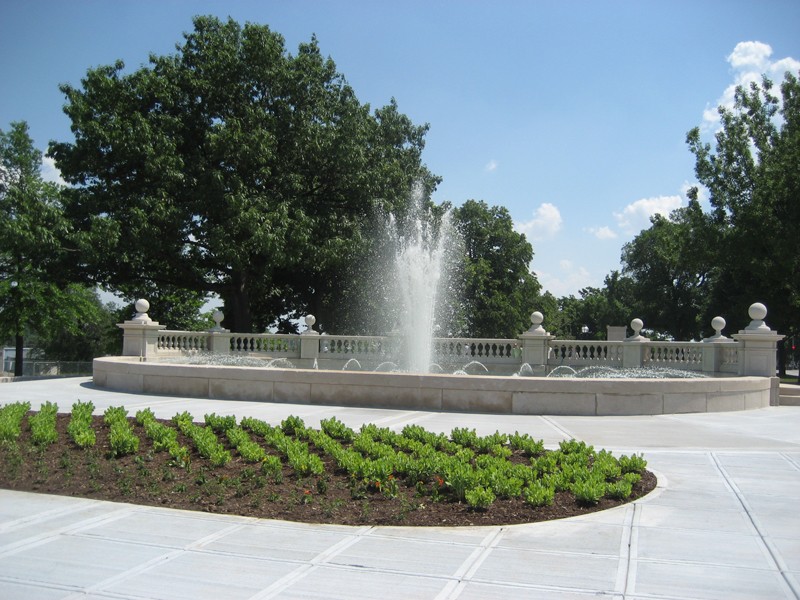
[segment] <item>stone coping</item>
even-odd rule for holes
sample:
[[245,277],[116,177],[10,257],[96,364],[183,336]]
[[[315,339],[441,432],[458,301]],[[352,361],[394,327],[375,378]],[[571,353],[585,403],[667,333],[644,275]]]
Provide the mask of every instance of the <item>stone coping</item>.
[[601,416],[606,415],[645,415],[742,410],[762,408],[777,403],[777,378],[743,377],[680,379],[589,379],[390,373],[290,369],[269,369],[233,366],[168,364],[155,362],[140,362],[138,358],[106,357],[93,360],[94,382],[97,386],[123,392],[172,395],[190,397],[286,403],[485,413]]

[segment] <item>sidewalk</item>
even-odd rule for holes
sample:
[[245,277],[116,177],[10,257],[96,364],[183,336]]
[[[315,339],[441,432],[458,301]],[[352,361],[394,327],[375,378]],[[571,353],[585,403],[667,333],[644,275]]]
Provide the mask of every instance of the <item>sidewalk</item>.
[[369,421],[398,429],[413,421],[431,430],[448,432],[455,427],[475,427],[481,435],[499,430],[527,432],[551,447],[572,436],[617,453],[642,452],[659,478],[659,489],[644,499],[613,510],[561,521],[503,527],[445,528],[357,527],[298,524],[0,490],[0,598],[259,598],[403,598],[418,599],[581,598],[672,599],[705,598],[800,598],[800,518],[796,515],[800,488],[800,407],[774,407],[755,411],[646,417],[552,417],[443,413],[204,400],[116,393],[94,388],[88,378],[15,382],[0,385],[0,403],[27,399],[35,409],[45,400],[54,400],[66,411],[77,399],[93,401],[99,413],[111,405],[123,405],[131,411],[147,406],[164,419],[186,409],[198,418],[207,412],[257,417],[275,423],[294,413],[311,425],[334,415],[353,427]]

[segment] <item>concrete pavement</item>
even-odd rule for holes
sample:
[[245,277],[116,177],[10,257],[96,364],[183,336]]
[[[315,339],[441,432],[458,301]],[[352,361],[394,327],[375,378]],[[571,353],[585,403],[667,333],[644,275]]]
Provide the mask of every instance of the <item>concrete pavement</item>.
[[99,413],[111,405],[123,405],[131,411],[147,406],[166,419],[185,409],[200,418],[207,412],[257,417],[275,423],[294,413],[313,426],[333,414],[354,428],[367,421],[399,429],[412,422],[438,432],[468,425],[483,435],[498,430],[526,432],[552,446],[571,436],[618,453],[642,452],[659,478],[659,489],[644,499],[613,510],[561,521],[503,527],[443,528],[360,527],[299,524],[0,490],[0,598],[347,598],[482,599],[505,598],[749,599],[756,598],[800,598],[800,518],[796,515],[800,488],[800,407],[777,407],[741,412],[640,417],[563,417],[442,413],[206,400],[116,393],[94,388],[88,378],[14,382],[0,385],[0,403],[27,399],[35,409],[43,400],[57,401],[64,412],[78,399],[93,401]]

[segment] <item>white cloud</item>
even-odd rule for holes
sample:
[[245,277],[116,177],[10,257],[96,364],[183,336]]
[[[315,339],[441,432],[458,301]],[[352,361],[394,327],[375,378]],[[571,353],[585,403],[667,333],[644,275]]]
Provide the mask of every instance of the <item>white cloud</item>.
[[683,199],[678,195],[671,196],[662,196],[640,199],[628,205],[620,212],[615,212],[614,216],[620,229],[627,234],[633,235],[650,226],[650,217],[656,214],[667,216],[674,210],[683,206]]
[[576,266],[569,260],[561,259],[558,264],[558,271],[554,273],[545,271],[535,271],[538,279],[544,290],[548,291],[557,297],[572,295],[577,296],[580,289],[593,285],[590,272],[584,266]]
[[721,105],[731,109],[734,104],[734,96],[736,87],[741,86],[747,87],[752,83],[761,81],[762,75],[766,75],[774,82],[779,84],[782,80],[786,71],[797,72],[800,68],[800,61],[790,57],[786,57],[775,61],[771,60],[773,50],[770,45],[756,41],[746,41],[737,43],[732,53],[726,58],[732,69],[733,82],[726,88],[713,107],[709,106],[703,112],[704,129],[716,129],[720,121],[717,107]]
[[616,233],[610,227],[606,226],[600,227],[591,227],[586,229],[586,231],[593,235],[599,240],[606,240],[615,239],[618,237]]
[[755,41],[738,42],[731,54],[726,58],[734,69],[743,69],[764,71],[769,63],[769,59],[773,51],[770,45]]
[[51,158],[43,155],[42,160],[42,164],[40,170],[42,178],[45,182],[50,182],[65,186],[68,184],[66,182],[62,177],[60,172],[56,166],[54,160]]
[[534,212],[531,220],[525,222],[517,223],[514,226],[517,231],[524,234],[531,240],[541,240],[553,238],[560,230],[563,222],[559,209],[554,205],[550,203],[542,203]]
[[485,172],[489,172],[490,173],[496,171],[499,165],[499,164],[496,160],[492,159],[486,164],[484,168]]

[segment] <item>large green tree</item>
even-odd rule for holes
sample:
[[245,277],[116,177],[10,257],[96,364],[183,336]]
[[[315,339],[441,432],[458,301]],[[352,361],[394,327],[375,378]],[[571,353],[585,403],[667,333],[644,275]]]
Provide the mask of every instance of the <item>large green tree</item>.
[[769,308],[769,323],[785,333],[796,332],[800,323],[800,186],[800,84],[796,75],[787,72],[780,88],[780,96],[775,94],[772,82],[765,77],[761,83],[737,88],[733,108],[720,107],[721,129],[715,134],[715,146],[703,142],[700,130],[696,128],[688,132],[687,141],[696,159],[696,173],[699,181],[708,189],[714,227],[721,233],[715,260],[720,269],[719,279],[714,288],[715,303],[731,308],[737,323],[746,321],[747,306],[755,301],[763,301]]
[[800,131],[800,85],[796,76],[787,72],[778,98],[769,79],[736,89],[733,107],[719,107],[721,127],[714,137],[714,145],[704,141],[700,128],[691,129],[686,140],[695,158],[697,179],[707,190],[712,210],[704,212],[698,200],[699,189],[689,191],[690,204],[667,217],[655,216],[651,225],[623,248],[624,273],[634,278],[638,309],[646,325],[684,340],[710,333],[710,319],[719,314],[727,319],[729,332],[747,324],[747,306],[758,300],[769,306],[769,323],[783,333],[796,333],[800,322]]
[[66,180],[73,184],[66,208],[84,236],[85,268],[100,282],[125,292],[144,287],[142,283],[219,294],[225,302],[226,325],[237,332],[265,326],[286,314],[313,310],[325,316],[322,300],[340,285],[352,258],[364,254],[364,225],[378,209],[401,210],[413,181],[420,180],[429,194],[439,181],[420,162],[427,126],[415,126],[394,103],[375,111],[361,104],[331,59],[322,56],[316,39],[300,45],[294,56],[285,50],[283,37],[262,25],[198,17],[174,55],[150,56],[150,64],[126,75],[122,62],[89,70],[80,87],[62,85],[75,142],[51,144],[51,153]]
[[24,338],[26,332],[69,330],[77,328],[81,312],[79,304],[71,301],[75,285],[70,285],[70,278],[74,275],[68,267],[71,262],[68,249],[69,225],[64,218],[57,185],[43,181],[41,175],[42,153],[35,148],[26,122],[13,122],[7,131],[0,130],[0,339],[14,338],[17,356],[15,374],[22,375]]
[[697,200],[690,200],[689,205],[675,210],[667,217],[656,215],[651,219],[651,225],[623,247],[622,258],[625,274],[633,279],[636,317],[642,318],[646,327],[680,340],[699,339],[708,328],[708,314],[713,311],[712,290],[718,275],[717,260],[720,232],[703,211]]
[[507,209],[499,206],[490,207],[483,201],[468,200],[461,206],[453,209],[453,222],[462,237],[465,251],[463,270],[463,333],[475,337],[516,337],[530,327],[530,314],[536,310],[541,286],[529,266],[533,257],[533,248],[524,235],[513,230],[513,222]]

